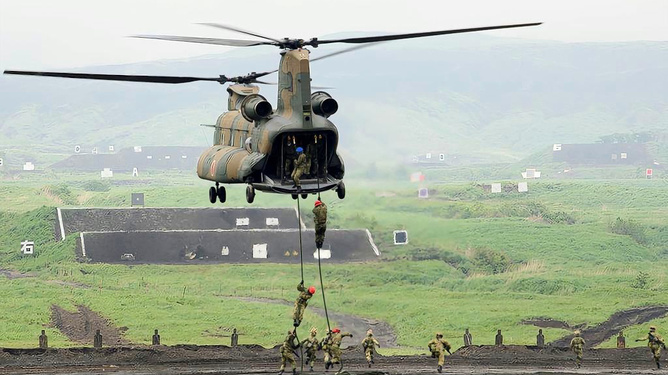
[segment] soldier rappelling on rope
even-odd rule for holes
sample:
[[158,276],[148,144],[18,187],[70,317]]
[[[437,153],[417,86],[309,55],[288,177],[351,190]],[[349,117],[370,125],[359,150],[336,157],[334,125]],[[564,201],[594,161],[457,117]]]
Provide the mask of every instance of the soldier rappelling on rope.
[[302,321],[304,312],[308,304],[308,300],[315,294],[316,290],[315,286],[311,286],[306,289],[302,280],[297,289],[300,293],[298,298],[296,299],[294,308],[293,313],[293,323],[294,327],[298,327]]
[[325,238],[326,227],[327,221],[327,206],[319,199],[315,201],[313,210],[315,227],[315,241],[317,249],[321,249]]

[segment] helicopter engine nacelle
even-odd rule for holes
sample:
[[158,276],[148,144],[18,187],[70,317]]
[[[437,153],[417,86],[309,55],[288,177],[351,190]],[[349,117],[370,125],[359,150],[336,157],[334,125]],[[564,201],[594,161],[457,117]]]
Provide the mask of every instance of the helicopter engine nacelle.
[[312,93],[311,98],[312,108],[314,113],[324,117],[328,117],[336,113],[338,109],[338,105],[337,101],[332,98],[328,93],[322,91],[319,91]]
[[250,121],[255,121],[267,118],[272,114],[273,109],[270,103],[262,96],[258,94],[253,94],[246,97],[243,101],[240,106],[243,117]]

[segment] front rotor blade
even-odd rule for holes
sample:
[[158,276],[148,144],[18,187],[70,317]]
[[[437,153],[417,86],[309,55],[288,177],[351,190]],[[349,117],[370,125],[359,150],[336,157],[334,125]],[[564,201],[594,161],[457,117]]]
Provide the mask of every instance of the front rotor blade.
[[81,73],[50,72],[28,71],[18,71],[6,70],[3,74],[56,77],[80,79],[102,80],[115,81],[145,82],[150,83],[156,83],[177,84],[198,81],[215,81],[221,83],[225,83],[225,79],[220,77],[216,78],[190,77],[160,76],[134,75],[99,74]]
[[213,23],[201,23],[199,24],[204,25],[236,32],[265,39],[273,41],[277,43],[280,43],[280,41],[276,39],[258,34],[233,27],[221,24]]
[[263,45],[276,45],[273,42],[253,41],[230,39],[207,38],[193,37],[170,36],[156,35],[136,35],[131,37],[135,38],[152,39],[184,42],[205,44],[230,46],[241,47]]
[[523,27],[539,25],[543,23],[529,23],[525,24],[506,25],[482,27],[475,28],[457,29],[438,31],[416,33],[404,34],[395,34],[380,36],[361,37],[329,40],[317,40],[317,44],[336,43],[364,43],[379,42],[424,37],[441,35],[473,32],[491,30]]

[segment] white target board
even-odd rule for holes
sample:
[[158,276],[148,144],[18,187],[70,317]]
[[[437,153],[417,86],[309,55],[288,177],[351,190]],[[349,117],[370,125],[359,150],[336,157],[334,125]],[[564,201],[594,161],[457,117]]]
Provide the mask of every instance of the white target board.
[[253,247],[253,258],[259,258],[266,259],[267,257],[267,244],[265,243],[263,244],[254,244]]
[[320,251],[320,255],[318,257],[318,251],[316,250],[313,254],[314,259],[330,259],[331,257],[331,250],[325,250],[321,249]]

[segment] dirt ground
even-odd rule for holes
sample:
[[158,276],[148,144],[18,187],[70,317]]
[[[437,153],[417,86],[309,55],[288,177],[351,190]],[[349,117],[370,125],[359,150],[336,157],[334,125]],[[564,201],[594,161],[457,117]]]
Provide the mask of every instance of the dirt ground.
[[[59,349],[1,349],[0,354],[0,374],[106,374],[110,373],[119,374],[258,374],[277,373],[280,363],[278,347],[267,349],[257,346],[247,345],[235,347],[211,346],[106,347],[101,349],[83,348]],[[582,369],[575,369],[574,356],[567,348],[548,348],[542,349],[524,346],[472,346],[461,348],[447,358],[443,373],[448,374],[651,374],[666,372],[653,370],[653,364],[648,348],[621,349],[597,349],[585,351]],[[360,346],[343,350],[344,370],[351,374],[436,374],[436,360],[427,356],[384,356],[376,355],[374,367],[368,368]],[[314,373],[304,369],[308,374],[325,374],[321,352]],[[327,372],[333,375],[338,369]],[[301,366],[298,358],[297,368]]]
[[68,311],[54,304],[51,308],[51,325],[57,328],[72,341],[87,345],[92,345],[96,331],[99,330],[103,338],[103,343],[107,345],[121,345],[130,344],[122,336],[127,327],[116,327],[109,321],[97,313],[82,305],[77,306],[77,312],[72,312]]
[[[87,347],[60,349],[18,349],[0,348],[0,374],[117,374],[121,375],[158,374],[176,375],[185,374],[276,374],[281,361],[278,347],[266,348],[255,345],[244,345],[235,347],[183,345],[169,346],[133,346],[123,338],[124,327],[115,327],[102,316],[84,306],[77,306],[77,311],[71,313],[54,304],[52,308],[52,324],[72,340]],[[582,369],[575,368],[574,355],[561,342],[568,341],[567,337],[555,341],[546,348],[514,345],[461,347],[446,359],[443,374],[519,374],[647,374],[668,373],[668,369],[656,371],[648,348],[610,349],[585,349]],[[374,367],[368,368],[357,337],[362,337],[367,327],[372,326],[384,348],[396,346],[396,338],[390,326],[385,323],[358,317],[330,312],[330,319],[340,327],[357,335],[355,340],[344,339],[344,345],[353,345],[343,350],[344,365],[342,374],[376,375],[381,374],[436,374],[436,360],[425,355],[411,356],[386,356],[376,355]],[[668,314],[668,306],[654,306],[626,310],[615,314],[607,321],[583,331],[584,335],[594,342],[600,342],[605,335],[616,334],[618,329],[637,324]],[[321,352],[314,373],[304,369],[309,374],[335,374],[338,369],[325,372]],[[102,331],[104,348],[92,348],[93,336],[98,328]],[[281,300],[247,299],[260,303],[290,303]],[[554,321],[543,323],[539,318],[527,323],[539,326],[543,324],[566,324]],[[314,312],[324,315],[324,311],[313,308]],[[668,362],[664,359],[664,367],[668,367]],[[299,369],[301,359],[297,358]]]

